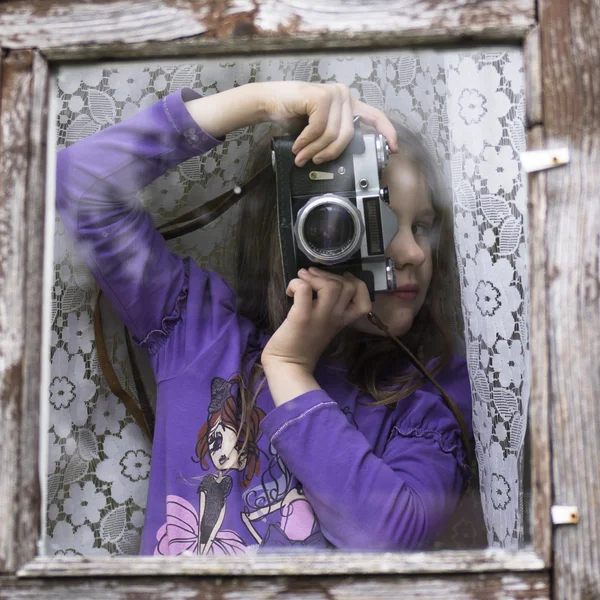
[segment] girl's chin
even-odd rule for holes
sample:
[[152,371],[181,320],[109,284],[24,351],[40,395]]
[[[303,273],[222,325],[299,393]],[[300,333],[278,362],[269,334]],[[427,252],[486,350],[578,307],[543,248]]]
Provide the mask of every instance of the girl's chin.
[[[373,304],[373,311],[389,329],[390,332],[397,337],[401,337],[409,331],[412,325],[414,318],[412,311],[407,310],[401,312],[405,314],[399,314],[399,310],[391,314],[384,310],[378,310],[376,304]],[[354,330],[374,335],[385,337],[386,333],[382,331],[371,323],[365,315],[356,320],[351,326]]]

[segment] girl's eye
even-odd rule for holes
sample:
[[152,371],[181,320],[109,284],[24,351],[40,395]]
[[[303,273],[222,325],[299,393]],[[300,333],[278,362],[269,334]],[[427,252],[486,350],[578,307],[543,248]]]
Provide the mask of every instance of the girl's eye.
[[412,232],[414,236],[425,237],[429,236],[431,230],[431,226],[427,224],[421,223],[417,223],[412,226]]
[[214,453],[220,449],[222,445],[222,436],[220,432],[215,433],[217,434],[212,434],[209,438],[208,442],[210,451]]

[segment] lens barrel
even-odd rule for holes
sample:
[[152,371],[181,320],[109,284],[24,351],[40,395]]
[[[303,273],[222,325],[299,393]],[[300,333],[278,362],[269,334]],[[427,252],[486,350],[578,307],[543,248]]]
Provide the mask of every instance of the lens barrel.
[[360,214],[355,205],[345,198],[331,194],[325,195],[313,198],[306,203],[298,213],[295,230],[298,247],[311,261],[327,265],[333,265],[345,261],[359,249],[364,230],[364,225]]

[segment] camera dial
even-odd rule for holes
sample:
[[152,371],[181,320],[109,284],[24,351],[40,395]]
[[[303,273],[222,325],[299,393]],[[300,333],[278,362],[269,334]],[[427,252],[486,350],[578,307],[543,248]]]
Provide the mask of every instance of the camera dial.
[[389,205],[390,201],[389,196],[389,190],[388,186],[385,186],[380,188],[379,193],[379,199],[387,205]]
[[364,232],[364,227],[360,212],[348,199],[332,194],[325,194],[313,198],[306,203],[298,213],[295,230],[298,247],[311,261],[325,265],[333,265],[346,261],[359,249]]
[[387,164],[389,157],[390,152],[388,143],[386,139],[383,135],[379,134],[375,136],[375,146],[377,162],[380,177],[383,169]]
[[396,288],[395,265],[393,259],[389,258],[386,258],[386,282],[388,291],[394,291]]

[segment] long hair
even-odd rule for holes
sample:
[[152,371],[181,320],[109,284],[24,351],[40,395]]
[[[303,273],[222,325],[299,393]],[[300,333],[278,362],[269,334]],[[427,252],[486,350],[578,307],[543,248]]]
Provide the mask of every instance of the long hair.
[[[437,166],[426,148],[414,134],[398,123],[394,123],[398,135],[400,150],[421,172],[427,181],[435,214],[432,235],[432,278],[425,300],[410,329],[401,339],[424,364],[437,358],[431,372],[433,376],[446,365],[452,355],[456,341],[462,334],[462,328],[451,202],[442,183]],[[267,333],[272,334],[285,319],[290,306],[286,295],[278,233],[275,176],[270,164],[270,136],[255,150],[248,164],[246,177],[263,169],[258,186],[241,201],[240,222],[246,234],[237,236],[236,275],[238,311]],[[376,404],[393,405],[411,394],[425,382],[424,378],[412,369],[398,347],[389,338],[355,332],[346,328],[331,344],[325,353],[341,360],[348,370],[348,377],[355,386],[372,396]],[[241,386],[243,407],[247,410],[253,405],[264,376],[258,357],[249,368],[250,378]]]

